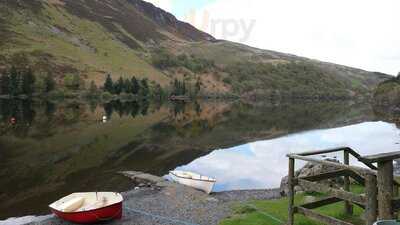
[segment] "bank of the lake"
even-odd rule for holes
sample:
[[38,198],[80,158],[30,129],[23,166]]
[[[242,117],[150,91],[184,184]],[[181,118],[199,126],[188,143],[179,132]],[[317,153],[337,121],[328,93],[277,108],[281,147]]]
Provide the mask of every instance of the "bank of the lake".
[[[221,192],[210,195],[179,184],[167,181],[160,177],[136,172],[123,172],[137,187],[132,190],[122,193],[124,199],[123,212],[123,219],[108,223],[114,225],[180,225],[178,224],[203,225],[217,224],[222,220],[233,214],[234,205],[247,202],[254,199],[263,200],[279,199],[281,196],[278,189],[264,190],[246,190]],[[38,220],[30,222],[29,225],[57,225],[70,224],[52,216],[37,218]],[[10,224],[19,220],[15,219],[9,220]]]
[[[281,189],[245,190],[229,191],[214,193],[210,195],[205,194],[190,187],[171,182],[164,178],[140,172],[128,171],[119,173],[132,181],[136,188],[123,193],[122,194],[124,198],[123,209],[123,219],[112,221],[106,224],[115,225],[178,225],[182,224],[189,225],[238,225],[242,224],[251,225],[281,225],[287,223],[287,213],[288,199],[282,195]],[[64,225],[71,224],[52,215],[48,215],[37,217],[23,217],[10,219],[0,224],[39,225]],[[342,219],[360,225],[363,223],[360,217],[362,213],[362,209],[355,206],[353,216],[343,216],[343,210],[344,206],[343,203],[338,203],[319,209],[320,213]],[[325,197],[324,195],[313,193],[303,193],[296,194],[295,201],[299,203],[304,203]],[[296,224],[319,225],[321,224],[301,216],[298,216]],[[356,193],[362,193],[362,189],[358,185],[353,185],[352,190]]]

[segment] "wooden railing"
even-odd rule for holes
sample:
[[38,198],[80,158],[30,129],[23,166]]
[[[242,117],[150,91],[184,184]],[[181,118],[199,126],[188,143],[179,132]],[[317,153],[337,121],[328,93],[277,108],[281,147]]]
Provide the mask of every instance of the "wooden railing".
[[[397,198],[399,185],[394,179],[393,172],[393,160],[400,158],[400,152],[396,152],[367,156],[363,157],[349,147],[341,147],[341,148],[313,151],[286,155],[289,159],[288,185],[289,190],[288,194],[289,200],[289,210],[288,225],[294,225],[294,213],[302,214],[307,217],[329,225],[352,225],[352,224],[338,219],[320,214],[313,210],[323,206],[343,201],[345,202],[344,212],[349,215],[353,214],[353,204],[357,205],[365,210],[365,224],[372,225],[378,218],[384,220],[397,218],[396,212],[400,209],[400,198]],[[329,166],[335,168],[333,171],[305,177],[295,177],[295,160],[300,160]],[[325,193],[328,197],[309,203],[295,206],[294,201],[294,189],[296,185],[300,185],[307,191]],[[332,162],[311,157],[316,155],[334,153],[337,152],[343,152],[343,163]],[[343,189],[334,188],[317,182],[324,180],[343,176],[344,180]],[[359,184],[365,187],[365,194],[355,194],[350,191],[350,178]],[[350,165],[350,155],[367,166],[368,168]]]

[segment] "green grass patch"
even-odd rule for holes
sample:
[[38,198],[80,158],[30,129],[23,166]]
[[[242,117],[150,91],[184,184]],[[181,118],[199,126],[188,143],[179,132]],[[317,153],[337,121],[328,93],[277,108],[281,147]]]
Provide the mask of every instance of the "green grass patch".
[[[276,200],[259,201],[257,200],[246,203],[239,203],[233,206],[233,215],[230,217],[220,222],[220,225],[279,225],[287,223],[288,211],[288,198],[284,198]],[[316,209],[317,212],[325,215],[333,217],[358,225],[362,225],[363,221],[360,217],[363,211],[359,206],[354,206],[354,216],[349,216],[344,213],[344,201]],[[296,214],[295,219],[295,225],[322,225],[324,224],[309,219],[301,215]],[[295,201],[296,205],[304,203],[305,197],[308,196],[312,196],[318,198],[325,197],[320,194],[300,194],[295,197]],[[352,189],[356,193],[361,193],[363,189],[360,187],[356,187]]]

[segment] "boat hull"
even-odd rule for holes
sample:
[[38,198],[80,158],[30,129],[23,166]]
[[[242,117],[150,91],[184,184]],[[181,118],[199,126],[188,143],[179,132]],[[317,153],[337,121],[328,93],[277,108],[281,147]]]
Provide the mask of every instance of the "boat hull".
[[72,223],[86,224],[90,224],[107,221],[117,219],[121,219],[122,217],[122,202],[115,204],[105,207],[93,210],[80,212],[74,212],[68,213],[62,212],[52,208],[50,208],[53,213],[59,217],[67,221],[74,222]]
[[193,179],[181,177],[178,176],[173,173],[170,173],[171,177],[175,182],[188,186],[192,187],[198,190],[204,191],[205,193],[209,194],[212,192],[215,182],[216,181],[206,181]]

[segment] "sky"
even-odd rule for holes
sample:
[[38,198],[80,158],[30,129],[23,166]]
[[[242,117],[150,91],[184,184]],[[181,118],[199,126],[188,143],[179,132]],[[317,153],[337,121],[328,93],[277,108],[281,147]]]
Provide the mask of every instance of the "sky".
[[397,75],[400,70],[400,31],[399,27],[400,17],[400,0],[329,0],[325,1],[317,0],[211,0],[147,0],[177,16],[178,19],[188,22],[200,29],[211,34],[217,38],[238,42],[263,49],[273,50],[364,69],[371,71],[377,71]]

